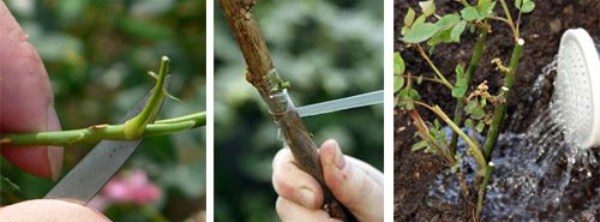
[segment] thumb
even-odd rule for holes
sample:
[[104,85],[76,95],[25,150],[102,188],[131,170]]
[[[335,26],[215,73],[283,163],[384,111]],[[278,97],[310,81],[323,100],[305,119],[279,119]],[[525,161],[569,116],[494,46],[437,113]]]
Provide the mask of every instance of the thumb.
[[[0,133],[17,132],[34,132],[54,130],[60,130],[61,127],[53,105],[53,98],[47,73],[35,48],[28,42],[25,34],[6,6],[4,2],[0,1]],[[3,146],[0,149],[1,155],[16,166],[32,174],[43,177],[56,179],[61,171],[63,155],[63,148],[48,146],[36,146],[24,148]]]
[[349,157],[343,155],[339,146],[334,140],[328,140],[322,144],[319,154],[323,167],[324,175],[326,184],[334,195],[341,203],[348,208],[359,221],[383,221],[383,176],[381,172],[359,160]]

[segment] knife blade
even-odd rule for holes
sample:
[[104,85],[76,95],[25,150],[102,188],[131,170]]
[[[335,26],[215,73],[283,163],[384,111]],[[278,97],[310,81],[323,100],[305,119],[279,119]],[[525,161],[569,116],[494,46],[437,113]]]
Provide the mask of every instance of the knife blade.
[[300,117],[306,117],[320,115],[339,111],[356,108],[378,104],[383,103],[384,97],[384,90],[378,90],[353,96],[337,99],[319,103],[303,106],[296,109]]
[[[120,169],[138,148],[142,138],[137,140],[103,140],[97,145],[69,172],[44,196],[44,199],[67,199],[76,200],[84,204],[88,203]],[[152,91],[151,89],[138,104],[128,111],[123,122],[139,114],[148,101]],[[170,79],[166,77],[163,89],[165,89]]]

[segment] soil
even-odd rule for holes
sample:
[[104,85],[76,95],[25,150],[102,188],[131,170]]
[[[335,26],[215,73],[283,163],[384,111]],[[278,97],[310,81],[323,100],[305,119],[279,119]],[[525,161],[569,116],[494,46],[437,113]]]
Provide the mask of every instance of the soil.
[[[600,0],[545,0],[536,2],[536,9],[530,14],[522,16],[521,35],[526,41],[525,49],[517,73],[517,77],[509,103],[508,116],[501,132],[522,132],[543,111],[541,106],[547,105],[553,90],[550,84],[543,86],[543,93],[533,105],[528,99],[534,83],[542,68],[553,60],[558,51],[558,46],[563,32],[571,28],[584,28],[597,40],[600,36]],[[470,221],[473,214],[473,207],[463,201],[459,205],[437,204],[426,203],[426,198],[437,174],[446,167],[442,158],[422,152],[410,152],[411,146],[415,141],[415,131],[407,114],[401,110],[396,110],[394,115],[395,123],[395,152],[394,156],[395,172],[394,188],[395,192],[395,212],[394,217],[396,221]],[[487,80],[491,92],[496,92],[502,84],[502,77],[489,62],[497,56],[508,62],[513,46],[510,30],[502,23],[492,22],[493,32],[489,35],[482,61],[473,79],[473,86]],[[395,39],[394,48],[396,52],[400,52],[406,63],[408,72],[414,75],[419,74],[431,75],[432,71],[416,52],[399,41],[403,18],[409,6],[418,11],[418,0],[395,0]],[[464,34],[460,44],[444,44],[437,47],[431,58],[443,73],[451,74],[458,62],[467,64],[475,41],[474,34]],[[423,83],[416,88],[427,103],[440,105],[446,113],[452,114],[455,102],[448,90],[434,83]],[[454,0],[435,0],[439,15],[460,10],[461,5]],[[426,120],[433,120],[433,115],[423,110],[419,111]],[[512,1],[508,0],[509,7],[513,5]],[[504,14],[498,9],[498,15]],[[600,181],[600,177],[594,179]]]

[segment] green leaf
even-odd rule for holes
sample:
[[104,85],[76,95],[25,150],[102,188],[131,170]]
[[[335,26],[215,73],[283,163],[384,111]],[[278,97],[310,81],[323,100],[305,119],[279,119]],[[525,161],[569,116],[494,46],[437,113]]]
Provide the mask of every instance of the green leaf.
[[415,21],[412,26],[420,25],[421,24],[425,23],[426,20],[428,16],[427,16],[423,14],[419,16]]
[[485,5],[491,3],[491,0],[478,0],[478,2],[477,6]]
[[462,65],[458,65],[455,69],[456,75],[456,82],[453,90],[452,91],[452,96],[456,98],[462,98],[466,93],[468,89],[468,85],[466,77],[464,73],[464,68]]
[[413,152],[425,149],[429,147],[429,143],[427,141],[423,140],[417,143],[412,146],[411,151],[413,151]]
[[477,7],[478,11],[485,17],[490,17],[493,13],[497,2],[495,1],[492,2],[488,0],[484,2],[480,2]]
[[466,27],[467,23],[467,22],[463,20],[463,21],[460,22],[452,29],[450,37],[452,41],[459,42],[460,42],[460,38]]
[[408,27],[402,27],[401,32],[402,35],[405,35],[406,33],[407,32],[411,29]]
[[447,14],[440,18],[436,24],[437,25],[440,27],[440,30],[447,30],[451,29],[462,20],[458,14]]
[[535,3],[531,0],[515,0],[515,7],[519,9],[522,13],[528,13],[534,10],[535,7]]
[[397,92],[403,87],[404,83],[404,78],[400,76],[396,76],[398,75],[394,76],[394,92]]
[[403,108],[409,110],[415,109],[413,101],[415,100],[419,100],[420,98],[419,92],[411,88],[404,88],[399,91],[398,95],[400,99],[402,109]]
[[522,12],[524,13],[528,13],[532,12],[535,8],[535,3],[532,1],[525,1],[522,7]]
[[485,112],[477,100],[472,100],[465,106],[464,111],[470,115],[474,119],[479,120],[485,117]]
[[437,32],[439,31],[439,26],[436,25],[431,23],[424,23],[419,25],[415,24],[413,26],[410,30],[407,31],[402,40],[407,43],[419,43],[425,41],[430,38]]
[[464,19],[468,21],[474,21],[479,20],[484,18],[484,17],[479,11],[477,8],[470,6],[468,7],[467,7],[462,10],[461,11],[461,15],[463,18]]
[[466,119],[465,124],[465,126],[470,128],[474,128],[473,125],[473,120],[469,118],[470,119]]
[[436,10],[436,6],[435,5],[434,0],[429,0],[425,1],[419,2],[419,4],[421,8],[424,15],[429,16],[434,14]]
[[404,73],[405,69],[405,65],[403,60],[400,54],[401,53],[395,52],[394,55],[394,74],[397,75],[401,75]]
[[481,133],[484,129],[485,125],[484,121],[479,121],[475,129],[478,133]]
[[415,11],[411,8],[409,7],[408,11],[405,17],[404,18],[404,23],[405,27],[410,27],[413,23],[415,19]]

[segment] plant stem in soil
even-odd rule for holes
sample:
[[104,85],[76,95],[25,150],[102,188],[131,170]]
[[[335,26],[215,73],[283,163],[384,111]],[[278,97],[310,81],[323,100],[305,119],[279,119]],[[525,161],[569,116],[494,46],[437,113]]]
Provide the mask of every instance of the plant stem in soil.
[[487,190],[487,184],[488,184],[492,174],[494,164],[490,161],[485,168],[485,173],[482,181],[479,185],[478,197],[476,209],[476,217],[479,221],[483,208],[485,201],[485,197]]
[[492,122],[488,131],[483,147],[485,158],[489,161],[498,137],[500,129],[501,128],[505,118],[508,105],[507,100],[510,96],[510,91],[513,86],[515,80],[516,72],[522,52],[525,43],[523,39],[518,39],[512,53],[509,66],[509,72],[505,73],[504,84],[501,94],[504,97],[503,102],[495,107]]

